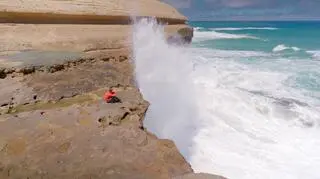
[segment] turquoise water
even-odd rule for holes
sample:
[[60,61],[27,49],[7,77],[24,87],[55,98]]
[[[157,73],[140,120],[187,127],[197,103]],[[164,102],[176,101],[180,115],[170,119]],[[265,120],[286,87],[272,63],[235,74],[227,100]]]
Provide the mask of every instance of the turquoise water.
[[135,69],[137,82],[144,98],[151,103],[144,121],[146,128],[161,138],[173,140],[184,157],[191,165],[195,172],[205,172],[221,175],[231,179],[320,179],[320,149],[320,40],[318,32],[320,28],[319,23],[313,22],[190,22],[195,28],[193,43],[189,46],[178,46],[167,44],[163,29],[154,21],[145,20],[135,25],[133,36]]
[[[260,38],[255,40],[240,41],[229,39],[230,40],[221,39],[214,42],[213,44],[211,40],[206,41],[207,44],[210,44],[217,48],[222,49],[229,49],[246,50],[251,49],[263,51],[268,52],[272,50],[274,46],[281,44],[285,44],[288,46],[293,46],[298,47],[303,50],[320,50],[320,32],[319,34],[320,26],[320,22],[191,22],[190,24],[195,27],[201,27],[200,31],[210,31],[214,30],[218,32],[236,34],[246,34],[255,37]],[[231,28],[239,28],[233,31]]]
[[[286,81],[289,85],[306,90],[320,92],[320,22],[305,22],[300,22],[189,22],[195,29],[195,38],[193,43],[193,47],[231,51],[256,52],[264,53],[264,56],[236,57],[233,60],[250,65],[254,65],[260,68],[267,68],[271,70],[296,73]],[[319,93],[315,94],[309,94],[319,99]]]

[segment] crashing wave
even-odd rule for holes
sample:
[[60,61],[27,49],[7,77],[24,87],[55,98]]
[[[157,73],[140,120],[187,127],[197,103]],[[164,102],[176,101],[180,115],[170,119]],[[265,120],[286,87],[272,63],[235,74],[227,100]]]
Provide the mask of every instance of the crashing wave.
[[194,30],[197,31],[203,29],[202,27],[194,27]]
[[278,28],[270,27],[248,27],[238,28],[228,27],[226,28],[211,28],[211,30],[222,31],[233,31],[248,30],[278,30]]
[[194,31],[194,39],[192,40],[197,41],[211,40],[220,39],[260,39],[257,37],[244,34],[234,34],[224,33],[213,31]]
[[285,50],[289,50],[298,51],[301,49],[297,47],[290,47],[283,45],[285,44],[279,44],[281,45],[276,45],[278,46],[274,47],[272,51],[275,52],[280,52]]
[[[166,43],[163,27],[153,22],[141,22],[135,25],[134,40],[134,60],[137,83],[144,97],[151,104],[143,124],[159,137],[173,140],[183,155],[190,163],[195,172],[204,172],[220,174],[232,179],[248,179],[257,178],[261,179],[280,178],[301,179],[299,178],[319,179],[320,153],[320,133],[319,126],[320,112],[314,104],[318,103],[315,99],[306,97],[301,90],[287,86],[283,83],[293,74],[283,71],[276,71],[264,67],[270,63],[283,66],[276,61],[266,60],[266,64],[261,64],[254,66],[236,61],[243,56],[257,55],[250,52],[235,52],[219,51],[212,49],[200,49],[175,46]],[[301,68],[301,65],[290,63],[296,68]],[[239,88],[245,89],[251,93],[239,90]],[[266,97],[266,93],[273,98]]]
[[307,53],[311,54],[313,58],[318,59],[320,59],[320,51],[307,51]]

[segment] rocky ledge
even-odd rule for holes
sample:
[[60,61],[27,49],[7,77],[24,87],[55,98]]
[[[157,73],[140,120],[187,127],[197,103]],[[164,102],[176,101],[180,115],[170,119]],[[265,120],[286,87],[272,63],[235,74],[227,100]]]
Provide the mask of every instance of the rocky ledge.
[[[68,1],[52,0],[35,1],[31,0],[0,1],[0,34],[0,97],[0,179],[34,179],[41,178],[46,179],[57,178],[62,179],[135,178],[206,178],[219,179],[218,175],[194,174],[192,169],[179,152],[172,141],[159,139],[143,127],[143,119],[149,105],[142,97],[135,83],[133,72],[130,37],[131,33],[131,26],[122,20],[128,17],[130,6],[121,0]],[[192,38],[192,29],[183,23],[187,20],[173,8],[157,0],[135,0],[139,5],[141,13],[136,16],[154,16],[168,24],[165,28],[169,40],[175,40],[179,37],[183,41],[190,42]],[[109,87],[113,87],[123,103],[109,104],[105,103],[102,98],[103,94]],[[162,10],[155,12],[155,7]]]
[[[1,104],[0,129],[1,133],[0,142],[0,178],[85,178],[167,178],[193,171],[178,152],[175,146],[171,141],[158,139],[143,128],[142,121],[149,104],[142,98],[138,90],[134,85],[132,75],[131,66],[127,57],[123,56],[91,56],[91,58],[81,58],[52,65],[34,66],[19,66],[14,69],[4,69],[7,73],[5,78],[0,81]],[[103,94],[108,87],[114,87],[123,103],[111,104],[105,103],[102,99]],[[38,52],[40,57],[46,53]]]

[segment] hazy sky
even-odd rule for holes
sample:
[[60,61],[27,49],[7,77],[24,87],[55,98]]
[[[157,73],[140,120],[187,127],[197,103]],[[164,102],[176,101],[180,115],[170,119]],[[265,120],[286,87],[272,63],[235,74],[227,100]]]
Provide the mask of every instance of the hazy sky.
[[179,9],[183,14],[187,16],[192,20],[285,20],[300,19],[298,20],[307,19],[320,19],[320,0],[162,0],[168,3]]

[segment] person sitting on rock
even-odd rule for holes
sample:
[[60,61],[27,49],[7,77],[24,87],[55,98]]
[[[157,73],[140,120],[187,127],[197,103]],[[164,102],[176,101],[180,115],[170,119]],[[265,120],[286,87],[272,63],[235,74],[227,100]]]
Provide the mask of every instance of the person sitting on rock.
[[110,88],[104,95],[104,100],[108,103],[121,103],[121,100],[116,96],[116,92],[112,90],[114,89]]

